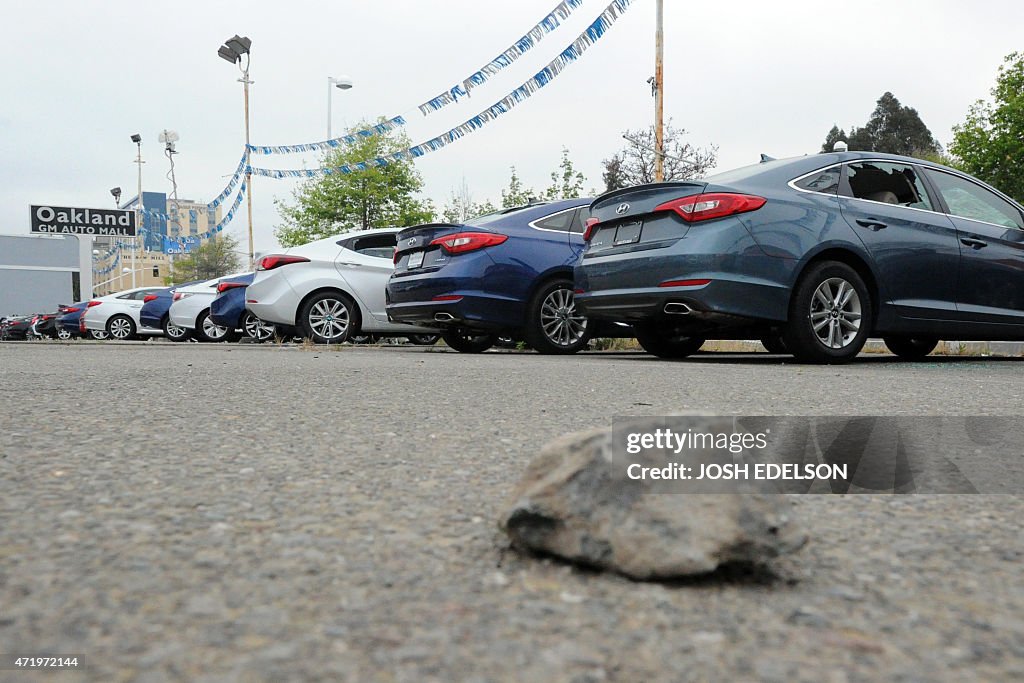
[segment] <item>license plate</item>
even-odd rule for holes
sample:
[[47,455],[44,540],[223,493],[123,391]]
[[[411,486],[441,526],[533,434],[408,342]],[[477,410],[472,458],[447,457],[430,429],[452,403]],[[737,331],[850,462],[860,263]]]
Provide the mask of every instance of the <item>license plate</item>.
[[642,222],[639,221],[620,225],[617,228],[615,237],[613,242],[613,246],[619,246],[634,243],[639,241],[642,228]]
[[423,262],[425,251],[417,251],[410,254],[408,259],[407,268],[412,269],[417,268],[421,266]]

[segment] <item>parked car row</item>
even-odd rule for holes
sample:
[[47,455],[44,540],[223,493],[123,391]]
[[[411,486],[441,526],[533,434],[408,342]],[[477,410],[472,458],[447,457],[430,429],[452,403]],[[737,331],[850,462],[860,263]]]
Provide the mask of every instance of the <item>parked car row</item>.
[[[844,363],[858,354],[869,336],[882,337],[890,350],[905,359],[922,359],[943,339],[954,341],[1024,340],[1024,207],[997,190],[957,170],[913,158],[865,152],[837,152],[761,163],[702,179],[628,187],[596,198],[538,202],[455,223],[349,232],[261,258],[254,272],[168,289],[133,289],[69,308],[60,320],[79,318],[79,331],[118,339],[161,334],[178,341],[192,337],[204,341],[297,334],[323,344],[378,335],[399,336],[430,344],[438,335],[460,352],[481,353],[501,339],[521,340],[540,353],[575,354],[594,336],[632,336],[647,351],[661,358],[685,358],[710,339],[760,339],[767,349],[813,363]],[[1,329],[19,335],[25,320],[14,320]],[[35,329],[48,329],[45,315]]]

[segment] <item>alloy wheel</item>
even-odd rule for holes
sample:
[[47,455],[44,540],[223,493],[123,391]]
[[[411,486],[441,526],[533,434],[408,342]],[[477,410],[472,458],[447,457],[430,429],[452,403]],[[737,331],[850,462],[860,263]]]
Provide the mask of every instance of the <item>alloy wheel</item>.
[[308,324],[314,333],[327,340],[343,338],[347,332],[350,322],[350,315],[348,307],[340,299],[326,298],[315,302],[308,312]]
[[256,341],[262,342],[270,339],[274,336],[275,330],[274,326],[265,322],[251,313],[247,313],[244,320],[243,325],[244,330],[247,336]]
[[843,349],[852,343],[860,330],[862,318],[862,306],[860,298],[852,285],[841,277],[832,277],[822,282],[812,295],[809,315],[814,333],[823,345],[832,349]]
[[207,315],[202,322],[202,331],[210,340],[219,341],[228,334],[228,328],[217,325],[211,320],[209,315]]
[[570,289],[558,288],[550,292],[542,303],[540,314],[541,325],[545,335],[552,343],[565,347],[571,346],[579,341],[586,334],[588,319],[577,311],[574,300],[574,294]]
[[115,318],[110,324],[109,333],[112,338],[116,340],[126,340],[132,335],[132,324],[127,318]]
[[58,327],[56,334],[58,339],[65,341],[72,339],[72,333],[64,327]]

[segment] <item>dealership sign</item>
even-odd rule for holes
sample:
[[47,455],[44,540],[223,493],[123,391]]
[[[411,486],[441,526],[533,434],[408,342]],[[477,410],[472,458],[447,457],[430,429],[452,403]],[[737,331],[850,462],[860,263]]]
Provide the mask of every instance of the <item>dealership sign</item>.
[[135,236],[137,223],[135,210],[115,210],[32,205],[31,210],[31,233],[71,234],[101,236]]

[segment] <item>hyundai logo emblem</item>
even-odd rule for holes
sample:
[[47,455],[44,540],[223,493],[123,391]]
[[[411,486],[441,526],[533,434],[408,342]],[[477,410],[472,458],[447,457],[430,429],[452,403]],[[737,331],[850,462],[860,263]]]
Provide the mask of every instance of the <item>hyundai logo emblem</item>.
[[627,213],[630,209],[630,204],[626,203],[622,203],[616,208],[615,213],[619,215]]
[[410,246],[412,246],[416,244],[416,239],[414,238],[410,238],[407,243]]

